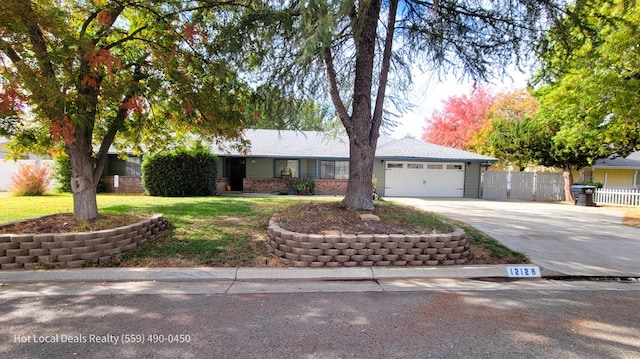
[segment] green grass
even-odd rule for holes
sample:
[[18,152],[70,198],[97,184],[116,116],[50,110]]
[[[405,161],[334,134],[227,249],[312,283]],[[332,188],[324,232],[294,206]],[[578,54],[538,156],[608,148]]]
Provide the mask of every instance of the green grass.
[[[310,197],[275,196],[269,197],[200,197],[174,198],[131,195],[99,194],[98,199],[99,212],[107,214],[118,214],[133,213],[142,215],[161,213],[171,222],[171,230],[164,236],[120,257],[113,265],[132,266],[263,266],[269,259],[265,244],[267,224],[273,213],[281,210],[290,204],[300,200],[327,200]],[[437,228],[443,231],[459,226],[465,229],[471,242],[484,248],[497,258],[503,258],[508,262],[521,263],[527,260],[524,255],[509,250],[493,239],[465,224],[440,216],[394,206],[384,214],[385,220],[414,224],[418,228],[422,227]],[[13,197],[5,193],[0,193],[0,223],[72,211],[72,196],[68,194],[56,194],[33,197]]]
[[421,233],[430,230],[434,230],[438,233],[448,233],[454,231],[455,227],[448,222],[448,218],[431,213],[417,210],[411,207],[399,205],[400,204],[384,201],[385,206],[378,206],[376,209],[376,213],[385,221],[391,223],[408,223],[414,225],[416,233]]
[[73,208],[72,198],[70,194],[60,194],[37,196],[13,196],[9,193],[5,192],[0,192],[0,223],[4,223],[23,219],[40,217],[46,215],[58,213],[65,213],[72,212]]

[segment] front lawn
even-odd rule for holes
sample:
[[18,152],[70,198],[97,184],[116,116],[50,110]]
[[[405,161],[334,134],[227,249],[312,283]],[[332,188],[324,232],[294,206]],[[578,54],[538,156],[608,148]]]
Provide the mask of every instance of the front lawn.
[[[269,256],[266,247],[266,227],[273,213],[282,211],[294,202],[328,200],[315,197],[274,196],[264,197],[196,197],[176,198],[129,195],[99,194],[98,199],[100,214],[137,214],[142,215],[161,213],[171,222],[172,227],[164,237],[148,243],[114,261],[111,265],[130,266],[254,266],[279,265],[277,260]],[[490,253],[491,258],[486,258],[486,263],[523,263],[526,259],[523,255],[510,251],[494,240],[480,233],[472,233],[472,228],[461,223],[454,223],[448,219],[400,207],[384,201],[385,213],[381,213],[391,222],[405,222],[417,229],[431,227],[444,221],[463,227],[469,235],[473,253]],[[59,194],[36,197],[13,197],[2,193],[0,215],[0,223],[72,211],[72,197],[68,194]]]

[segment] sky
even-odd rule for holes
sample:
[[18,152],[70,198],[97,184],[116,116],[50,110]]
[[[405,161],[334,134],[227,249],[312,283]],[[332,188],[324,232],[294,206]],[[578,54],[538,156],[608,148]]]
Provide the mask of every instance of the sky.
[[[409,101],[415,106],[408,112],[401,116],[398,120],[398,126],[388,133],[389,136],[396,138],[402,138],[408,135],[418,138],[421,137],[425,123],[425,118],[429,117],[434,111],[443,107],[443,102],[452,96],[458,96],[469,93],[474,83],[470,81],[460,82],[455,76],[451,75],[438,81],[436,77],[428,74],[423,74],[414,78],[414,87],[413,92],[409,97]],[[498,91],[512,89],[522,88],[526,86],[526,81],[530,75],[522,73],[516,70],[510,70],[508,73],[511,78],[506,78],[501,81],[497,81],[488,85]]]

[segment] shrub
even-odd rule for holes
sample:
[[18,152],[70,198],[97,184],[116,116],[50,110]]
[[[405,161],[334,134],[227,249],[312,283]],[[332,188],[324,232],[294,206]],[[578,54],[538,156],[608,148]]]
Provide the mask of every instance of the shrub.
[[581,182],[574,182],[573,185],[574,185],[593,186],[597,188],[603,188],[603,183],[590,181],[583,181]]
[[193,150],[177,150],[166,153],[152,154],[144,157],[142,168],[142,184],[148,194],[154,196],[165,196],[169,197],[186,196],[206,196],[215,194],[217,171],[217,157],[201,147]]
[[72,170],[71,163],[69,157],[65,155],[58,155],[54,160],[54,169],[55,171],[54,176],[57,183],[56,189],[60,192],[65,192],[69,193],[72,192],[71,186],[71,182]]
[[295,188],[298,193],[314,193],[315,187],[315,183],[312,179],[308,178],[304,178],[295,184]]
[[14,194],[20,196],[30,196],[43,195],[46,191],[51,182],[47,165],[27,165],[21,164],[18,169],[18,171],[11,176],[11,183]]

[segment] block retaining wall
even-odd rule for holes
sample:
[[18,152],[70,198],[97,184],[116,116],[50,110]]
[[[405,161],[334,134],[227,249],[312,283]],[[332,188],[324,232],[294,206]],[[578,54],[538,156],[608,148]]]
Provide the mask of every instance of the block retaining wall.
[[269,252],[283,259],[284,263],[299,267],[376,266],[418,266],[425,265],[429,266],[442,265],[467,264],[469,257],[469,247],[466,234],[462,229],[458,228],[452,233],[442,234],[385,234],[331,235],[305,234],[288,231],[280,227],[275,219],[269,222],[267,243]]
[[34,269],[42,267],[80,267],[86,264],[106,261],[120,254],[134,249],[155,237],[169,227],[169,222],[160,214],[156,214],[145,220],[130,225],[108,230],[75,233],[47,234],[0,234],[0,269]]

